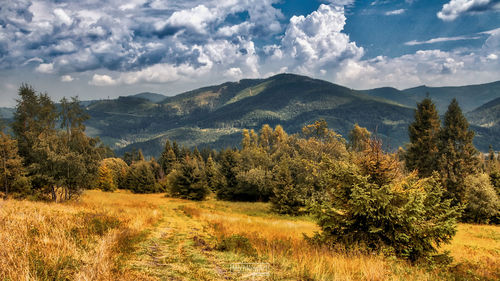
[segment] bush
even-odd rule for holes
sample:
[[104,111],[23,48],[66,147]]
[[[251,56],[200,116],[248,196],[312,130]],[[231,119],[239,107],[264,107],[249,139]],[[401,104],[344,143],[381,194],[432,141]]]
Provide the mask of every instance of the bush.
[[338,246],[350,249],[358,246],[375,251],[387,251],[396,255],[414,261],[431,255],[440,244],[449,242],[456,231],[456,221],[460,212],[459,207],[450,207],[450,200],[443,200],[443,189],[437,180],[437,175],[421,180],[414,174],[390,184],[378,185],[370,181],[370,177],[362,174],[358,167],[352,164],[327,160],[311,169],[311,176],[317,178],[316,183],[320,189],[314,197],[311,207],[311,211],[317,218],[322,232],[316,234],[312,241]]
[[168,180],[170,187],[170,192],[173,197],[192,200],[204,200],[209,192],[204,172],[197,160],[187,157],[180,164],[176,165],[172,171],[168,176]]
[[497,193],[491,184],[489,176],[486,174],[479,174],[477,175],[471,175],[466,178],[464,183],[465,185],[465,193],[466,207],[463,218],[466,221],[478,223],[488,223],[492,220],[496,220],[499,217],[500,203]]

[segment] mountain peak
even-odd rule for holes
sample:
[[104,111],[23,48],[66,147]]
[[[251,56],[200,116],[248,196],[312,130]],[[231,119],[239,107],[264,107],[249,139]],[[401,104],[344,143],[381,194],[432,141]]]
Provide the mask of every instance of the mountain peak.
[[149,92],[143,92],[137,94],[131,95],[128,97],[133,97],[145,99],[154,103],[158,103],[166,99],[167,98],[165,95]]

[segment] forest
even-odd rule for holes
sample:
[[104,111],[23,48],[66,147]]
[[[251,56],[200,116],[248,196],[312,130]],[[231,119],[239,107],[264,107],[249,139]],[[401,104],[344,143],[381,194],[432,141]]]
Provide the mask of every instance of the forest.
[[[157,158],[145,159],[140,150],[127,151],[120,159],[97,138],[86,136],[84,122],[88,117],[77,98],[54,103],[47,94],[36,92],[30,85],[21,85],[13,122],[0,133],[2,197],[12,200],[59,202],[54,204],[75,204],[84,198],[89,189],[99,189],[109,194],[128,190],[132,193],[163,195],[204,204],[247,204],[254,201],[268,206],[269,214],[291,218],[308,217],[316,226],[315,231],[306,234],[301,240],[312,248],[320,247],[334,253],[380,254],[413,264],[435,265],[442,262],[451,264],[450,254],[439,251],[443,245],[451,243],[457,232],[459,223],[494,224],[500,223],[500,155],[491,149],[488,154],[479,153],[473,145],[474,135],[456,100],[451,101],[442,121],[431,99],[427,98],[417,104],[413,121],[408,129],[410,142],[396,151],[389,151],[375,133],[356,124],[345,138],[329,128],[326,121],[320,120],[304,126],[299,134],[289,134],[279,125],[272,127],[265,125],[257,132],[253,130],[243,130],[240,146],[217,150],[208,147],[188,148],[169,140],[165,144],[163,152]],[[245,251],[248,239],[243,236],[233,235],[217,241],[219,250],[234,248]],[[97,233],[113,228],[113,220],[103,219],[93,231]],[[195,217],[201,214],[192,207],[185,207],[183,212]],[[0,269],[0,277],[9,279],[5,272]]]

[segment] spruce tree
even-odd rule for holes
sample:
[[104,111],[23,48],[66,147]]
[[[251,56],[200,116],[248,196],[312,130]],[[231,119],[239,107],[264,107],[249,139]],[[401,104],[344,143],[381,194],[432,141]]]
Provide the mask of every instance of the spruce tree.
[[26,176],[26,171],[22,164],[22,158],[18,154],[17,141],[2,131],[0,131],[0,186],[4,187],[0,191],[5,193],[5,196],[12,192],[16,193],[25,194],[29,192],[29,182]]
[[438,154],[438,166],[442,181],[447,191],[447,197],[452,199],[454,204],[462,203],[464,198],[464,180],[467,176],[477,172],[479,165],[479,160],[477,156],[478,152],[473,144],[474,132],[469,129],[469,124],[462,111],[456,99],[453,99],[449,106],[444,118],[444,127],[439,131]]
[[432,172],[438,169],[438,160],[437,156],[438,150],[438,136],[440,128],[440,122],[438,113],[434,104],[431,99],[426,98],[418,104],[415,113],[415,120],[409,127],[409,133],[410,143],[405,155],[406,167],[410,171],[417,170],[420,177],[428,177],[432,175]]
[[160,157],[160,162],[159,160],[162,169],[165,175],[168,175],[172,170],[174,166],[177,162],[177,158],[169,140],[167,140],[163,151]]
[[198,159],[187,156],[181,163],[180,162],[169,176],[170,190],[172,196],[180,198],[199,201],[204,200],[210,191],[207,184],[204,172]]
[[101,189],[101,190],[110,192],[114,191],[118,188],[117,187],[114,182],[113,177],[113,171],[104,164],[101,164],[101,165],[98,170],[97,184],[97,188]]

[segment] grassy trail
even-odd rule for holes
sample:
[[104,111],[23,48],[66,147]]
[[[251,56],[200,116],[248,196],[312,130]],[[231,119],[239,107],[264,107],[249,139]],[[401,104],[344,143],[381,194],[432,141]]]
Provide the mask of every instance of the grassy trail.
[[134,269],[145,272],[162,280],[217,280],[224,279],[224,270],[217,271],[213,269],[220,269],[219,260],[215,257],[207,252],[203,247],[207,240],[211,238],[207,233],[203,231],[204,227],[202,223],[187,216],[180,208],[183,204],[180,202],[171,203],[167,206],[161,206],[163,215],[162,219],[151,233],[146,241],[140,244],[137,260],[132,262]]

